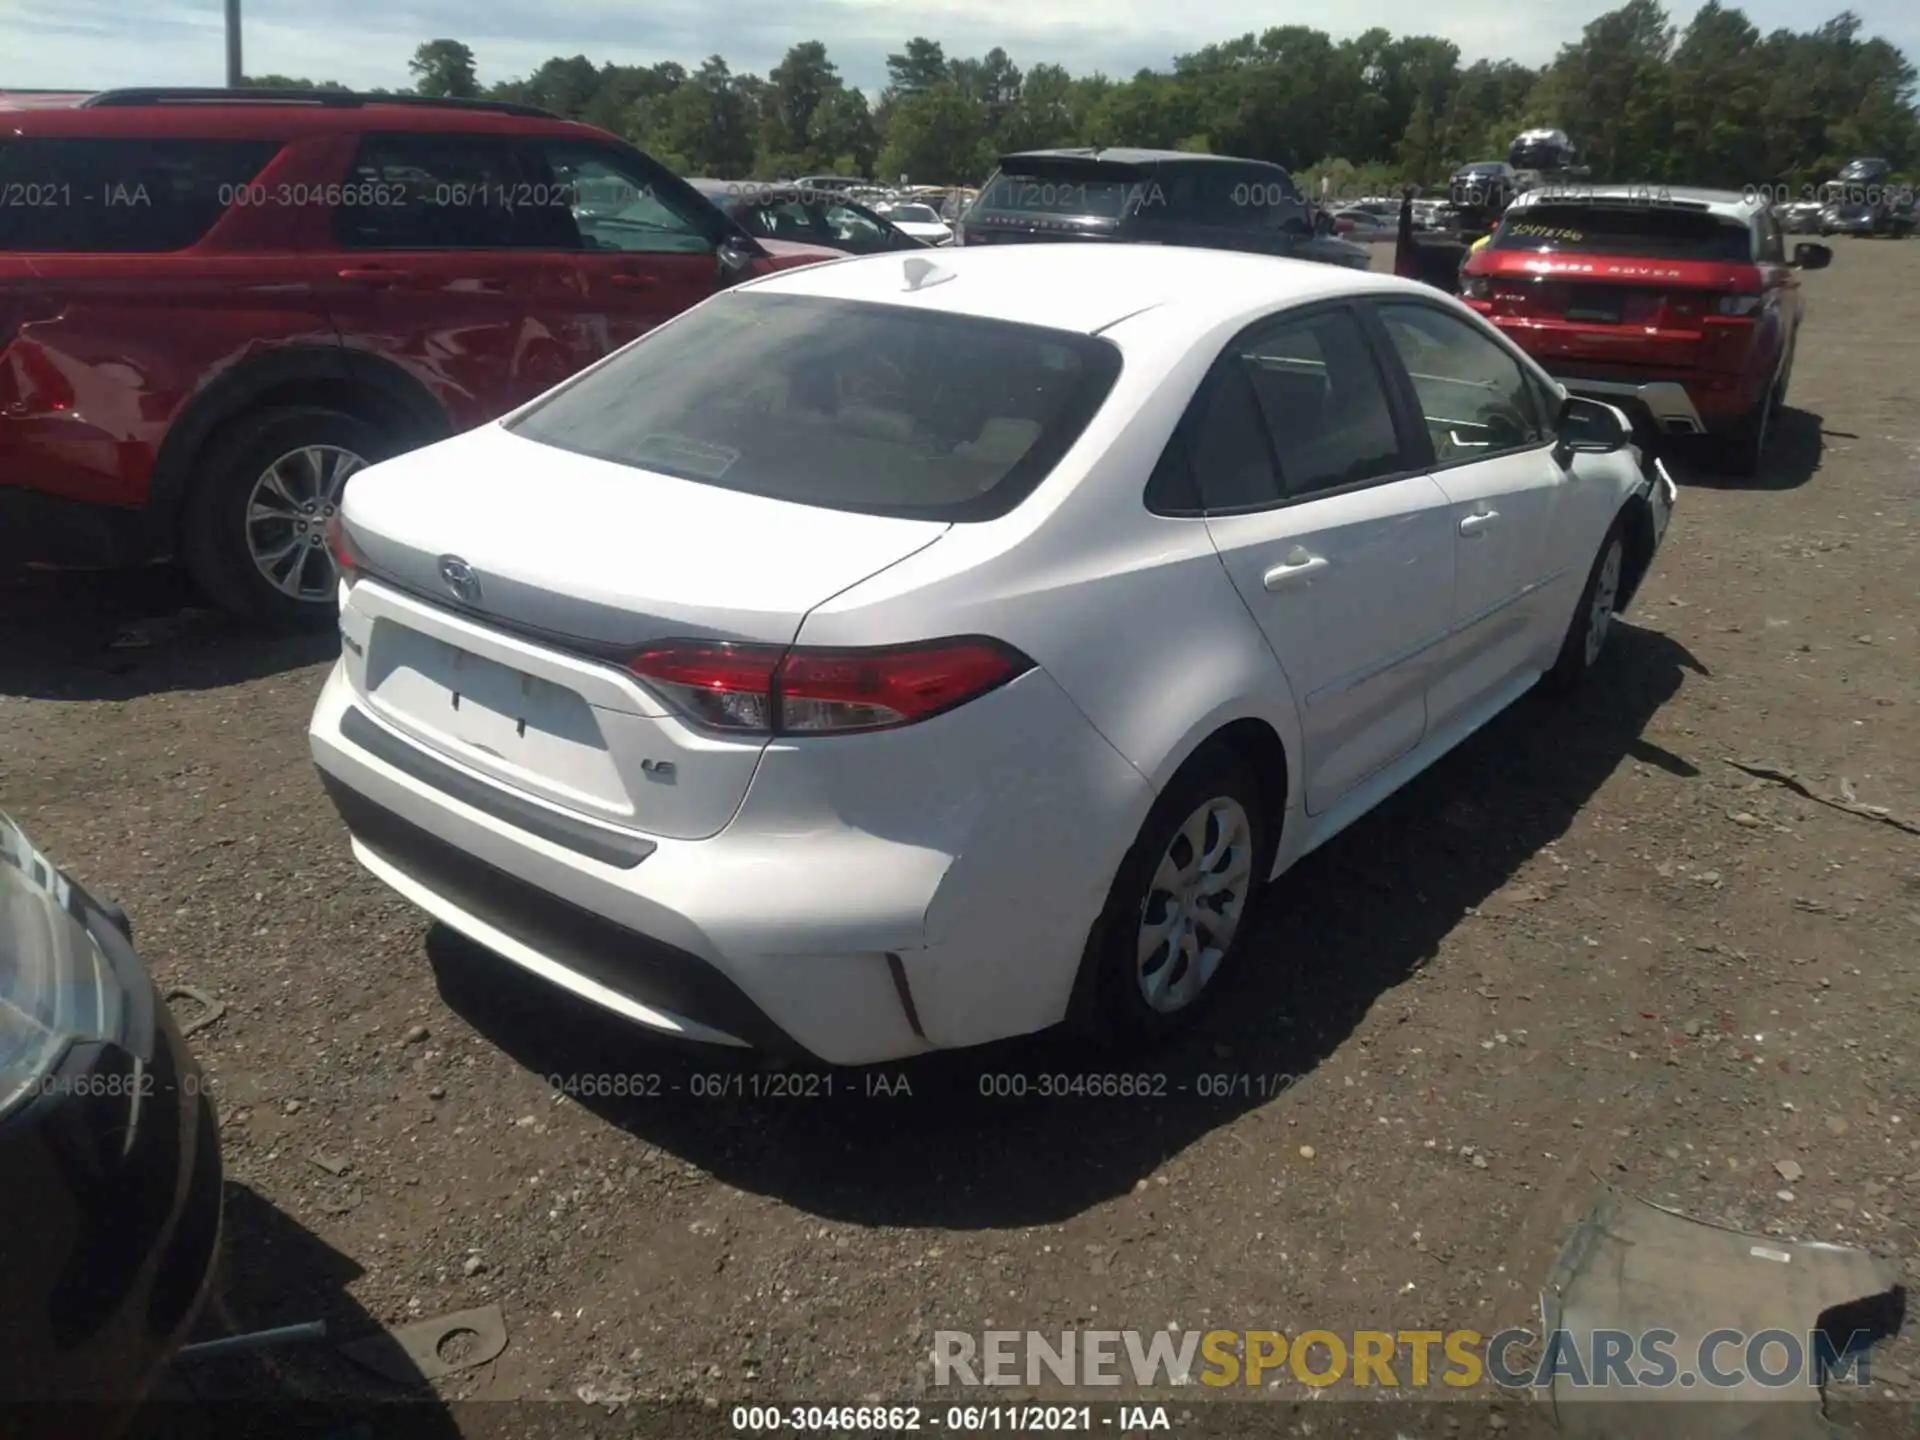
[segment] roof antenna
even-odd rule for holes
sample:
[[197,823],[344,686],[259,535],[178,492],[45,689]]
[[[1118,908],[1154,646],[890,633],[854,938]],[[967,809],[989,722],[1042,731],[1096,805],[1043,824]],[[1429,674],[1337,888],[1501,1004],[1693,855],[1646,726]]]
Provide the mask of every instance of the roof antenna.
[[924,258],[912,257],[903,262],[907,291],[915,292],[956,278],[954,272],[944,269],[932,261]]

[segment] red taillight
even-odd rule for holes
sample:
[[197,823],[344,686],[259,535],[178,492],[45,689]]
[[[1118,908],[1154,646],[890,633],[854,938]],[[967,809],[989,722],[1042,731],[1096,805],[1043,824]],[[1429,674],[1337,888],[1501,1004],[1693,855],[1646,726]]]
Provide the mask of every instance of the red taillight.
[[990,692],[1032,668],[1032,661],[1009,647],[985,638],[961,638],[908,646],[860,649],[791,648],[675,642],[644,651],[627,666],[691,718],[711,728],[740,733],[807,735],[880,730],[916,723]]
[[342,581],[350,585],[358,578],[359,565],[345,534],[340,515],[337,511],[326,522],[325,532],[328,548]]

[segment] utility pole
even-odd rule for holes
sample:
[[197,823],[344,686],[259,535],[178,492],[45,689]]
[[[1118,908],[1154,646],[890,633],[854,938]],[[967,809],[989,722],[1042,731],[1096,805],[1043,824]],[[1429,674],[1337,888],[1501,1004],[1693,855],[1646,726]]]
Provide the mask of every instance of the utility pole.
[[240,0],[225,0],[226,60],[226,87],[232,89],[240,88],[243,83]]

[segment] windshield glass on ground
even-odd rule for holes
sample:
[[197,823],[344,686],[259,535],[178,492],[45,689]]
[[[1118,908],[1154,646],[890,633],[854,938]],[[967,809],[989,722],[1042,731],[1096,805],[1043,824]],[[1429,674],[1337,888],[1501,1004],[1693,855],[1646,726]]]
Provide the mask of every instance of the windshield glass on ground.
[[952,521],[989,519],[1010,510],[1046,476],[1100,408],[1120,370],[1119,352],[1105,341],[1069,332],[870,303],[740,292],[719,295],[563,388],[509,426],[523,438],[612,462],[776,499],[859,513]]
[[1120,219],[1136,181],[1110,170],[1100,174],[1083,168],[1023,167],[1018,170],[1003,169],[993,176],[972,209],[975,214],[1011,215],[1032,214],[1066,218]]
[[1750,261],[1753,257],[1749,228],[1741,221],[1719,217],[1705,211],[1658,205],[1540,204],[1509,212],[1497,231],[1491,247],[1502,250],[1528,250],[1567,253],[1606,253],[1680,260]]

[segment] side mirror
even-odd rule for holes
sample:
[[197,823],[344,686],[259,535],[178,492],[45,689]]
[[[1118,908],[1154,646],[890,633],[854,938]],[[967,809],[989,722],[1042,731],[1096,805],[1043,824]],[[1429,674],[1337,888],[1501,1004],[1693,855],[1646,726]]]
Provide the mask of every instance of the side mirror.
[[755,263],[765,252],[749,239],[731,237],[722,241],[715,251],[721,287],[728,286],[750,277],[753,272]]
[[1826,268],[1831,264],[1834,255],[1831,247],[1816,243],[1800,243],[1795,246],[1793,253],[1792,264],[1795,268],[1810,270]]
[[1579,396],[1568,396],[1561,404],[1555,427],[1561,449],[1568,453],[1612,453],[1624,448],[1633,441],[1632,430],[1618,410],[1602,402]]

